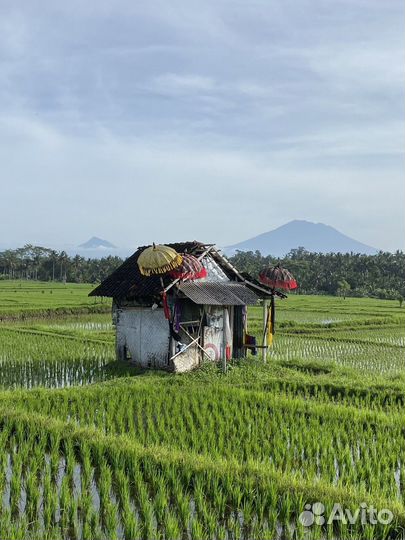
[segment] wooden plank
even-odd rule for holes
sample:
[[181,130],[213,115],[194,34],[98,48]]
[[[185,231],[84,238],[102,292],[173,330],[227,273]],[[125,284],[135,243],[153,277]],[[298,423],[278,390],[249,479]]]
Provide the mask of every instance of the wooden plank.
[[[203,347],[197,342],[196,344],[199,349],[208,357],[211,362],[212,360],[212,358],[211,357]],[[193,337],[192,335],[188,333],[188,331],[183,328],[182,325],[184,323],[180,323],[181,330],[182,329],[185,333],[186,335],[192,339],[193,339]],[[200,335],[198,335],[197,340],[200,338]]]
[[171,361],[178,356],[185,352],[190,346],[194,344],[198,341],[199,337],[198,337],[193,340],[193,341],[188,344],[180,351],[171,357],[170,360]]

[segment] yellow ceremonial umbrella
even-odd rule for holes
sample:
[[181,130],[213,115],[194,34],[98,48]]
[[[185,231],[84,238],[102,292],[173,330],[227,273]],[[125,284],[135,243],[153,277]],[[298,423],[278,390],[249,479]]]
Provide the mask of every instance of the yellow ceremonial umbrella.
[[152,244],[152,246],[145,248],[139,256],[137,261],[139,268],[141,274],[145,276],[158,275],[162,275],[179,267],[183,261],[182,256],[169,246]]

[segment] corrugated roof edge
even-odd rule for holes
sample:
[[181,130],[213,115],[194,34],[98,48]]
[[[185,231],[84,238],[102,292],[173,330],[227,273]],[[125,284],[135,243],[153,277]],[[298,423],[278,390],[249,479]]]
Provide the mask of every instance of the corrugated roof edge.
[[186,296],[192,300],[195,304],[216,305],[256,305],[260,297],[254,292],[243,283],[237,282],[185,282],[178,285],[178,289]]

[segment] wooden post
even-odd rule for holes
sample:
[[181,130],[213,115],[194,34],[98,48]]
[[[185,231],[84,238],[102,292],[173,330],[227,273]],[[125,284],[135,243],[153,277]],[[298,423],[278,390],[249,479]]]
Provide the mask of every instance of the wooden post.
[[267,333],[268,311],[268,301],[267,299],[263,299],[263,334],[262,347],[263,345],[262,352],[262,359],[264,363],[266,363],[267,357]]
[[227,346],[226,339],[225,324],[226,312],[226,308],[224,308],[223,311],[223,349],[222,360],[223,372],[226,373],[227,371],[226,348],[226,344]]

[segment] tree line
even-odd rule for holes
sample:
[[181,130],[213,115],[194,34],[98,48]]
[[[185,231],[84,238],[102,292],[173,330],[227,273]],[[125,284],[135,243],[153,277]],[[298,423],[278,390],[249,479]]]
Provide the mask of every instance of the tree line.
[[121,258],[114,256],[110,256],[100,259],[92,259],[83,257],[79,255],[70,256],[64,251],[58,251],[44,247],[28,244],[23,247],[14,250],[8,249],[0,253],[0,279],[19,279],[81,283],[97,283],[101,281],[123,262]]
[[299,284],[298,293],[307,294],[324,294],[363,297],[374,297],[388,299],[399,299],[405,296],[405,254],[399,250],[395,253],[381,252],[375,255],[368,255],[352,253],[316,253],[307,251],[303,246],[292,250],[284,258],[277,258],[270,256],[262,256],[260,252],[237,252],[230,260],[239,270],[247,272],[253,276],[258,277],[260,270],[270,265],[280,264],[291,272]]
[[[238,252],[228,259],[240,270],[258,278],[259,272],[266,266],[280,264],[291,272],[299,283],[298,293],[313,294],[325,294],[364,297],[368,296],[391,299],[398,299],[405,296],[405,254],[399,250],[395,253],[383,252],[374,255],[330,253],[326,254],[309,252],[302,247],[290,251],[286,256],[280,259],[270,256],[264,256],[259,252]],[[79,255],[70,256],[65,252],[28,244],[21,248],[0,252],[0,279],[20,279],[82,283],[99,283],[124,261],[120,257],[110,256],[99,259],[86,258]]]

